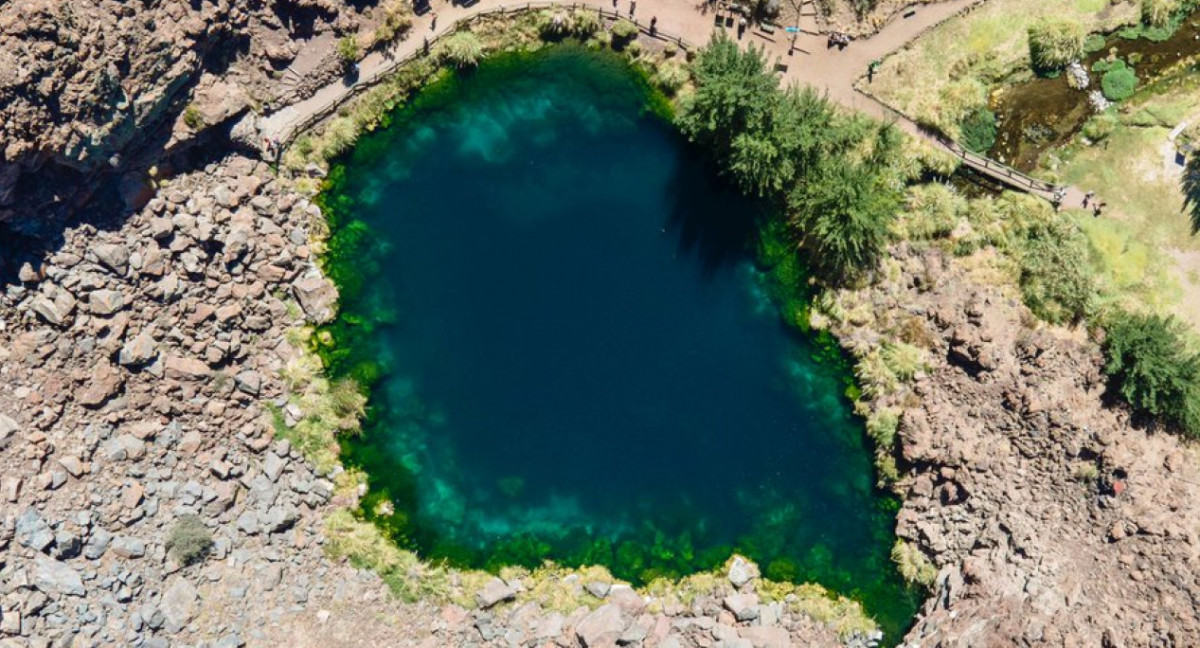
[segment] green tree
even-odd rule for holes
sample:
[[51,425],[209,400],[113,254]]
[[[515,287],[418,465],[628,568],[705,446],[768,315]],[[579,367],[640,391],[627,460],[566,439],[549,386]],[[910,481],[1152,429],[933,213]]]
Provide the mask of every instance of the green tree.
[[1111,381],[1110,387],[1133,407],[1136,412],[1153,416],[1181,429],[1189,436],[1200,436],[1200,393],[1196,384],[1200,377],[1200,357],[1187,349],[1183,325],[1172,317],[1123,313],[1113,317],[1107,326],[1104,350],[1106,361],[1104,369]]
[[966,117],[961,124],[962,143],[965,148],[978,153],[984,153],[991,149],[995,142],[997,134],[996,114],[985,107],[978,109]]
[[679,128],[692,141],[707,147],[719,161],[729,161],[734,139],[740,134],[758,132],[777,101],[778,79],[768,68],[762,48],[751,47],[743,51],[725,32],[718,32],[711,43],[699,53],[693,64],[693,75],[696,86],[695,92],[683,99],[677,121]]
[[890,237],[889,233],[901,203],[901,194],[892,179],[878,167],[867,163],[847,163],[824,163],[817,171],[796,186],[789,198],[789,221],[799,235],[802,247],[809,253],[809,262],[820,277],[831,284],[845,283],[874,268],[885,250]]

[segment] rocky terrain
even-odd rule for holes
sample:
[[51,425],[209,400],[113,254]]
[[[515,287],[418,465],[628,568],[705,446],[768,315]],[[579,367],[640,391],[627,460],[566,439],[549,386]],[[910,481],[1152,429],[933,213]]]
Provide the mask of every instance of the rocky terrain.
[[[379,577],[327,556],[325,517],[355,500],[275,434],[269,410],[287,402],[282,370],[297,354],[288,330],[329,316],[336,294],[315,267],[310,237],[320,211],[260,161],[218,151],[209,162],[171,159],[199,133],[254,108],[303,94],[332,71],[334,38],[369,26],[371,6],[325,0],[120,2],[116,0],[13,0],[0,7],[0,222],[46,237],[34,251],[3,247],[0,262],[11,270],[0,295],[0,648],[59,646],[700,646],[747,647],[869,645],[876,637],[842,636],[794,601],[761,591],[752,565],[739,563],[686,601],[639,594],[619,584],[564,576],[560,585],[572,595],[570,607],[535,601],[530,576],[490,580],[461,603],[399,602]],[[882,404],[901,410],[896,452],[902,474],[897,533],[938,568],[932,594],[906,644],[913,646],[1200,646],[1196,573],[1200,479],[1193,448],[1134,423],[1121,408],[1107,406],[1096,346],[1080,334],[1041,326],[1003,288],[979,282],[940,252],[895,248],[901,272],[854,297],[873,315],[838,327],[848,345],[877,345],[883,324],[916,321],[929,348],[928,367],[905,392]],[[167,546],[180,520],[194,514],[215,541],[204,561],[182,566]],[[116,184],[125,201],[111,211],[86,201],[96,188]],[[84,219],[64,229],[55,219],[82,205]]]
[[208,127],[218,125],[252,107],[259,109],[291,96],[304,79],[320,78],[336,67],[334,36],[354,32],[371,18],[362,4],[331,0],[168,0],[160,2],[125,2],[118,0],[13,0],[0,7],[0,213],[0,222],[24,216],[17,225],[36,229],[51,215],[68,213],[85,202],[105,177],[125,183],[125,196],[138,201],[140,181],[149,167],[165,164],[167,155]]
[[[336,292],[316,271],[309,246],[310,228],[321,213],[255,160],[233,156],[166,183],[146,206],[111,232],[84,225],[66,230],[61,248],[40,263],[25,263],[0,300],[0,638],[2,648],[57,646],[498,646],[704,645],[782,647],[799,642],[838,645],[838,633],[781,601],[758,600],[753,566],[741,563],[723,580],[685,604],[656,605],[621,584],[565,579],[564,587],[585,603],[559,613],[516,597],[534,584],[524,577],[486,583],[468,606],[399,603],[377,576],[325,557],[323,516],[336,506],[352,503],[354,494],[338,496],[329,475],[318,475],[286,440],[276,439],[267,408],[285,403],[281,371],[296,352],[286,333],[291,326],[327,318]],[[186,515],[198,516],[215,541],[208,557],[196,565],[180,565],[168,548],[173,527]]]
[[1098,345],[1062,330],[1037,325],[1023,305],[994,286],[979,285],[939,251],[918,252],[902,246],[895,251],[904,271],[895,282],[884,282],[859,296],[879,318],[871,326],[846,326],[840,334],[852,344],[872,344],[878,323],[913,318],[932,336],[929,369],[912,387],[917,398],[899,398],[903,413],[898,431],[899,462],[910,470],[900,483],[904,504],[897,521],[897,535],[915,545],[940,569],[932,593],[907,641],[918,646],[1200,646],[1200,625],[1196,605],[1200,590],[1195,568],[1200,552],[1200,533],[1191,513],[1200,507],[1200,472],[1194,450],[1173,436],[1134,427],[1123,409],[1107,407]]

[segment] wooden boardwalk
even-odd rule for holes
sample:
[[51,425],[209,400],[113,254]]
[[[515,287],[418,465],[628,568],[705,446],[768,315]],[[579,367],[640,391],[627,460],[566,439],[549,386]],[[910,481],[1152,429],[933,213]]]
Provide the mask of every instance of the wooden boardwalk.
[[[770,34],[751,27],[740,40],[747,46],[762,47],[775,61],[784,81],[812,86],[824,92],[830,100],[850,110],[859,110],[881,120],[893,122],[907,133],[919,137],[958,157],[965,166],[1005,186],[1052,200],[1058,195],[1067,204],[1078,204],[1084,193],[1076,188],[1055,186],[963,148],[958,143],[918,124],[855,87],[871,61],[881,59],[943,21],[966,10],[982,0],[949,0],[905,12],[871,37],[852,42],[846,50],[828,48],[824,35],[803,29],[792,35],[781,29]],[[468,6],[448,4],[434,8],[441,14],[435,28],[430,13],[416,17],[411,32],[384,52],[373,52],[360,61],[356,83],[333,82],[307,98],[275,112],[263,118],[260,129],[263,136],[286,146],[295,136],[335,112],[345,101],[383,80],[390,72],[424,52],[426,38],[431,48],[438,39],[485,16],[556,7],[596,9],[607,22],[623,17],[636,23],[644,36],[691,47],[707,42],[720,27],[712,4],[690,0],[640,0],[635,15],[620,10],[621,0],[575,0],[571,2],[548,0],[515,3],[498,0],[480,0]],[[648,24],[650,17],[658,18],[654,31]],[[729,31],[736,37],[736,24]]]

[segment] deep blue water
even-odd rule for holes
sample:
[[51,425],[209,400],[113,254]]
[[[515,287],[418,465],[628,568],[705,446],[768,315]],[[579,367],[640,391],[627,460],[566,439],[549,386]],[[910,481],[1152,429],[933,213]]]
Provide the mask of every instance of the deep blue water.
[[[499,56],[469,76],[444,78],[395,115],[391,126],[365,138],[339,170],[325,200],[336,208],[333,244],[344,291],[342,320],[331,329],[344,353],[334,370],[379,378],[372,391],[372,415],[363,437],[346,444],[345,458],[372,476],[366,512],[401,542],[431,557],[477,566],[557,562],[607,564],[618,576],[641,582],[711,568],[737,550],[752,556],[775,578],[816,581],[859,598],[892,630],[907,622],[913,609],[888,560],[894,517],[874,490],[870,451],[844,397],[845,368],[785,327],[754,263],[755,224],[765,207],[728,189],[663,118],[647,110],[647,87],[622,61],[562,45],[542,52]],[[396,514],[378,514],[383,500],[393,503]]]

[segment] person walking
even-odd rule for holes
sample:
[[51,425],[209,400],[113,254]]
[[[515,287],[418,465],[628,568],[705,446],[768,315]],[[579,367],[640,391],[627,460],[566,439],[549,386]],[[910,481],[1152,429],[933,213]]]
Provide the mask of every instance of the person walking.
[[1089,202],[1091,201],[1095,194],[1093,191],[1088,191],[1084,196],[1082,201],[1082,205],[1085,209],[1089,206]]
[[431,12],[431,31],[436,30],[437,18],[438,16],[436,11]]
[[631,18],[634,14],[636,9],[636,4],[637,6],[636,0],[632,0],[630,3],[630,10],[629,14]]

